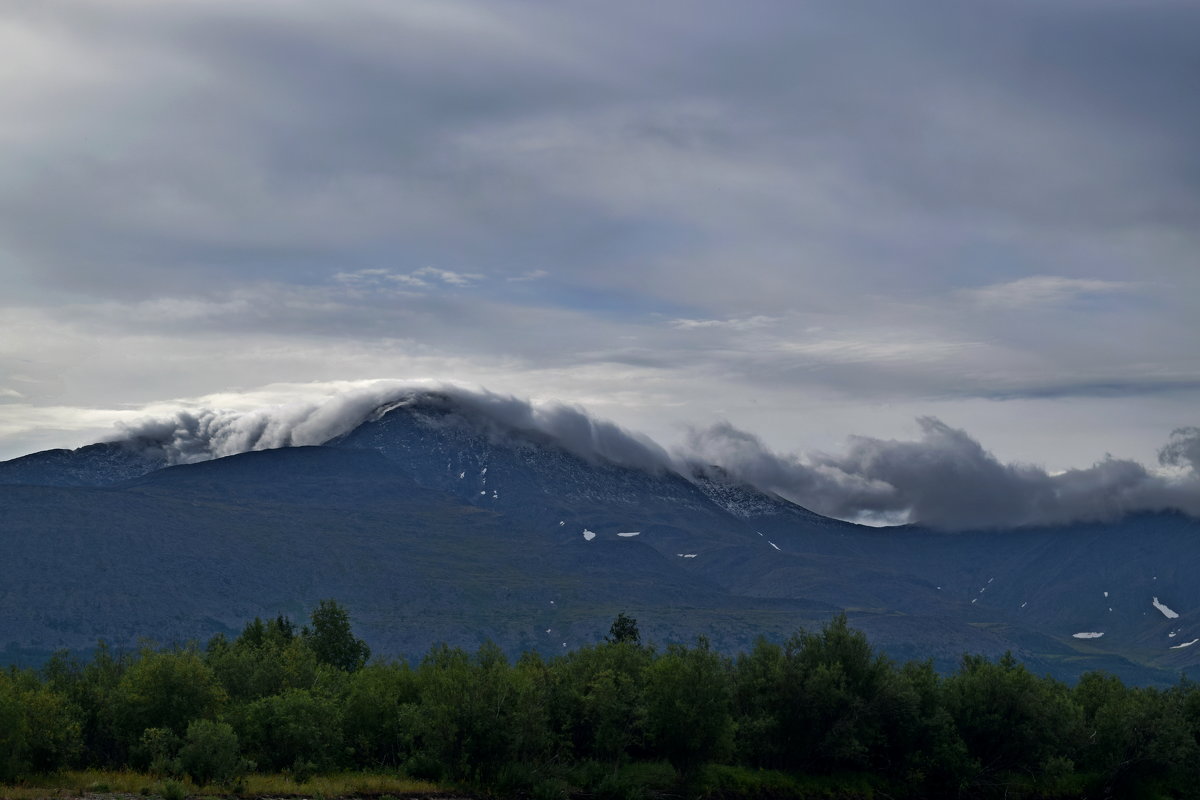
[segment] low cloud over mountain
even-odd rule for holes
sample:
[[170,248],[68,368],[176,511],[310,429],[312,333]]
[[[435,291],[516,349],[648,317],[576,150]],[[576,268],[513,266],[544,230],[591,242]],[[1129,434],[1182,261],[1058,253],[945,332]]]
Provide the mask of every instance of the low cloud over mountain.
[[689,441],[692,454],[716,463],[761,488],[775,491],[822,513],[842,518],[916,522],[944,528],[1010,527],[1112,518],[1127,512],[1173,508],[1200,515],[1200,428],[1177,429],[1159,456],[1165,466],[1186,467],[1185,474],[1154,473],[1135,461],[1108,457],[1092,466],[1052,473],[1036,465],[1002,462],[967,433],[932,417],[919,418],[920,438],[913,442],[854,436],[842,454],[817,453],[806,456],[775,453],[757,437],[724,424],[692,431]]
[[848,520],[891,523],[917,522],[943,529],[1001,528],[1113,518],[1127,512],[1171,508],[1200,516],[1200,428],[1178,428],[1160,452],[1161,472],[1134,461],[1109,456],[1091,466],[1052,473],[1037,465],[1002,462],[971,435],[930,416],[918,419],[920,438],[910,441],[853,436],[841,453],[790,454],[775,452],[757,436],[725,422],[691,430],[686,444],[671,454],[646,437],[593,417],[579,407],[553,403],[540,404],[505,395],[451,385],[421,386],[384,381],[324,401],[275,407],[247,413],[200,410],[179,411],[173,418],[148,420],[123,427],[121,438],[152,450],[169,464],[188,463],[247,451],[324,443],[397,404],[436,397],[496,437],[527,435],[547,437],[579,456],[652,471],[676,470],[687,474],[689,463],[716,464],[740,480],[779,494],[820,513]]
[[590,460],[601,459],[654,472],[672,466],[668,453],[647,437],[625,430],[611,422],[593,418],[580,408],[562,404],[537,404],[510,396],[448,384],[416,385],[385,381],[342,393],[328,400],[273,407],[245,413],[207,409],[179,411],[174,417],[148,420],[121,426],[120,440],[131,440],[160,452],[168,464],[190,463],[247,451],[320,444],[349,431],[392,406],[419,398],[439,397],[497,437],[523,432],[545,435],[572,452]]

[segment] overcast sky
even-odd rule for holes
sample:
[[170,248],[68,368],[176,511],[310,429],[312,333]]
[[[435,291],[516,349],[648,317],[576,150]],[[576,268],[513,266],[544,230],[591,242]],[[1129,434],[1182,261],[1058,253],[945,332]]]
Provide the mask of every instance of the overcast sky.
[[453,0],[35,0],[4,4],[0,27],[0,458],[98,440],[116,423],[200,405],[239,409],[318,397],[377,378],[452,380],[537,400],[573,402],[672,447],[694,427],[726,421],[783,453],[844,452],[850,435],[911,440],[941,429],[914,420],[927,415],[968,433],[999,458],[1056,470],[1089,466],[1109,453],[1154,466],[1173,429],[1200,424],[1200,2],[1185,0],[959,0],[776,2],[457,2]]

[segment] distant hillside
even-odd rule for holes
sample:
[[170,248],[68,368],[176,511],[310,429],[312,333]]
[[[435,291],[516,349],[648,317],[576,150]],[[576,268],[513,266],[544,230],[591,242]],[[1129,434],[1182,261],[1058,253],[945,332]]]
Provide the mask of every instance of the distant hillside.
[[577,455],[544,434],[486,423],[445,396],[423,395],[385,409],[326,446],[266,450],[167,469],[122,443],[36,454],[0,464],[0,544],[0,647],[25,658],[60,647],[88,648],[100,637],[125,646],[151,630],[163,641],[231,632],[248,618],[284,613],[300,618],[322,598],[334,597],[347,606],[378,655],[420,654],[437,641],[472,646],[490,637],[509,650],[559,651],[599,639],[618,610],[636,615],[647,638],[662,643],[705,635],[725,650],[745,648],[760,634],[775,638],[819,625],[840,609],[881,648],[901,658],[930,658],[947,669],[966,651],[995,655],[1010,649],[1036,669],[1068,678],[1099,667],[1140,683],[1167,680],[1200,663],[1200,585],[1191,578],[1200,568],[1200,522],[1180,514],[1144,514],[1107,524],[949,534],[910,527],[878,530],[832,520],[739,483],[715,468],[697,466],[686,476],[667,470],[650,471]]

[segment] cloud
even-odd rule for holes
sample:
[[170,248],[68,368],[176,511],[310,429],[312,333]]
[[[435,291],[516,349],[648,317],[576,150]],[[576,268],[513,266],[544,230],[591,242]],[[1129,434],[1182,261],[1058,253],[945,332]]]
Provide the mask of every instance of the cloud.
[[1179,467],[1189,467],[1195,475],[1200,476],[1200,427],[1185,427],[1174,430],[1169,441],[1159,452],[1159,459],[1161,464]]
[[[774,453],[756,437],[724,423],[691,432],[683,457],[719,464],[734,475],[826,515],[869,521],[910,521],[945,529],[1006,528],[1111,519],[1128,512],[1174,508],[1200,516],[1200,473],[1184,479],[1155,475],[1136,462],[1108,457],[1090,467],[1052,474],[1035,465],[1003,463],[968,434],[931,417],[919,418],[920,439],[911,442],[855,436],[842,454],[817,453],[807,457]],[[1196,428],[1177,432],[1164,452],[1165,464],[1194,459],[1198,454]]]
[[377,268],[362,269],[351,272],[337,272],[333,277],[335,281],[358,288],[369,286],[377,287],[382,285],[393,284],[421,289],[430,288],[438,283],[455,287],[467,287],[485,279],[485,275],[477,273],[463,273],[431,267],[425,267],[406,273]]
[[1112,294],[1132,291],[1138,285],[1128,282],[1088,279],[1069,278],[1054,276],[1030,276],[1013,281],[962,291],[961,295],[968,300],[982,305],[1009,308],[1024,308],[1057,305],[1092,295]]
[[612,422],[597,419],[576,407],[555,403],[538,404],[500,394],[448,384],[383,381],[336,394],[327,400],[277,406],[246,412],[207,409],[181,410],[173,415],[120,424],[116,440],[132,441],[162,457],[169,464],[192,463],[248,451],[321,444],[351,430],[368,419],[398,407],[424,403],[445,404],[478,428],[500,438],[519,432],[541,434],[585,459],[606,461],[656,472],[666,468],[671,463],[667,453],[649,438],[627,431]]
[[439,404],[481,431],[500,440],[515,436],[541,436],[588,460],[609,462],[653,472],[690,472],[690,465],[717,465],[737,479],[785,497],[824,515],[875,524],[914,522],[940,529],[1008,528],[1113,519],[1130,512],[1175,508],[1200,517],[1200,428],[1177,429],[1160,457],[1164,464],[1191,467],[1189,476],[1154,474],[1135,461],[1108,456],[1089,467],[1053,473],[1035,465],[1002,462],[967,433],[930,416],[917,419],[919,438],[909,441],[853,436],[842,453],[783,454],[772,451],[759,437],[725,422],[690,430],[685,443],[671,455],[652,440],[568,404],[532,402],[507,395],[450,384],[383,381],[339,393],[328,399],[248,411],[183,410],[168,418],[147,419],[121,425],[120,439],[137,441],[171,464],[195,462],[246,451],[323,443],[397,407]]
[[539,269],[527,271],[515,276],[511,276],[505,279],[509,282],[524,282],[540,280],[549,276],[550,274],[548,271]]
[[736,331],[746,331],[766,327],[776,322],[776,318],[760,315],[737,319],[677,319],[671,320],[670,325],[675,328],[682,330],[713,329],[722,329]]
[[[653,397],[620,421],[653,421],[662,436],[677,405],[701,421],[722,414],[788,448],[853,429],[885,404],[895,420],[933,411],[950,420],[990,402],[989,436],[1020,418],[1029,456],[1059,465],[1096,457],[1085,444],[1066,452],[1050,411],[1058,399],[1109,407],[1148,464],[1157,434],[1189,419],[1200,385],[1194,353],[1199,309],[1200,109],[1194,101],[1196,4],[1004,0],[902,4],[877,0],[766,4],[753,15],[714,0],[564,4],[357,0],[215,0],[173,3],[42,0],[0,19],[3,160],[0,168],[0,382],[61,415],[42,435],[0,439],[5,454],[73,427],[74,409],[118,411],[240,387],[405,375],[442,375],[519,393],[528,387],[601,405],[620,391]],[[43,364],[48,381],[28,389],[5,374],[15,357]],[[770,411],[837,407],[841,419]],[[5,401],[5,426],[37,416]],[[901,421],[875,434],[900,436]]]

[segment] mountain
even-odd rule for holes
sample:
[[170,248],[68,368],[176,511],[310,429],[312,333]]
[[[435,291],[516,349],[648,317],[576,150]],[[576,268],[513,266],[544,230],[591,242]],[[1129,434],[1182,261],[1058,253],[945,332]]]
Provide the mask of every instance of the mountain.
[[148,442],[131,441],[92,444],[75,450],[57,449],[39,452],[0,463],[0,485],[102,486],[115,484],[167,466],[165,457],[148,446]]
[[1167,682],[1200,663],[1200,586],[1190,578],[1200,569],[1200,521],[1176,513],[1142,514],[1111,523],[951,534],[912,526],[879,530],[826,518],[706,465],[690,465],[683,474],[662,464],[627,465],[566,445],[542,432],[504,423],[447,395],[420,392],[379,408],[358,426],[322,446],[256,451],[189,465],[163,467],[163,449],[152,442],[124,442],[36,454],[0,464],[0,644],[13,659],[32,659],[59,647],[86,649],[100,637],[126,647],[147,635],[164,642],[234,632],[249,618],[284,613],[301,619],[320,598],[334,597],[347,606],[377,654],[418,656],[439,641],[471,647],[490,637],[513,653],[530,648],[550,653],[597,640],[619,610],[636,616],[647,638],[662,643],[705,635],[724,650],[745,649],[759,634],[778,639],[844,611],[877,645],[898,658],[929,658],[949,669],[965,651],[995,655],[1010,649],[1037,669],[1068,678],[1099,667],[1140,683]]

